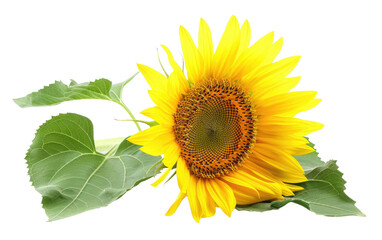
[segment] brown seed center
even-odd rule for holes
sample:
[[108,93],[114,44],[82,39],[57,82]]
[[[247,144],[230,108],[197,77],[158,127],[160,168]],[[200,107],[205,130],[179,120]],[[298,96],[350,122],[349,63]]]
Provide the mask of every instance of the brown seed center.
[[174,116],[175,123],[173,128],[177,142],[181,148],[181,156],[185,161],[190,171],[196,176],[202,178],[212,178],[224,175],[236,169],[247,156],[255,140],[256,128],[256,117],[251,103],[248,97],[241,88],[234,83],[226,81],[208,81],[190,89],[183,97],[177,106],[177,110]]

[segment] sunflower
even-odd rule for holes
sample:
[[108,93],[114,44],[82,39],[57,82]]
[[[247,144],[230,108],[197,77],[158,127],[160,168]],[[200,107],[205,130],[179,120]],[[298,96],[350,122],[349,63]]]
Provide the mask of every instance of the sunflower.
[[320,123],[293,118],[298,113],[312,108],[320,102],[314,91],[290,91],[299,81],[301,77],[286,77],[299,62],[300,56],[290,57],[274,62],[282,46],[282,38],[275,42],[273,31],[250,46],[250,25],[246,20],[241,28],[235,16],[232,15],[215,52],[213,46],[210,28],[205,21],[201,18],[197,47],[186,29],[180,26],[180,36],[187,76],[175,61],[169,49],[162,45],[173,71],[168,77],[149,67],[138,63],[138,67],[150,86],[149,94],[156,106],[143,110],[142,114],[155,120],[160,124],[131,136],[129,141],[142,146],[141,150],[145,153],[158,156],[163,154],[163,164],[168,168],[157,181],[151,185],[156,186],[165,179],[175,165],[180,194],[165,215],[172,215],[184,198],[188,198],[193,218],[198,222],[201,218],[213,216],[218,206],[229,217],[236,205],[246,205],[268,200],[281,200],[286,196],[293,196],[295,192],[303,189],[293,184],[307,181],[303,169],[293,156],[305,154],[314,151],[304,136],[323,127]]

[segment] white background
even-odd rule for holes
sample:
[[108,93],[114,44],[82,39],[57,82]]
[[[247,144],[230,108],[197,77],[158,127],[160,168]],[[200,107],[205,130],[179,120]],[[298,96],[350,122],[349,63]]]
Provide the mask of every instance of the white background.
[[[2,1],[0,5],[0,86],[1,122],[0,139],[1,143],[0,176],[0,239],[7,239],[251,239],[348,239],[352,237],[360,239],[381,239],[381,142],[381,69],[382,43],[381,28],[382,18],[378,1],[205,1],[112,1]],[[48,222],[40,203],[41,197],[33,188],[28,178],[24,155],[32,140],[37,127],[53,115],[68,112],[80,113],[94,121],[96,139],[131,135],[136,132],[134,124],[126,122],[116,122],[114,118],[129,118],[123,109],[113,103],[89,100],[65,103],[58,106],[22,109],[12,102],[12,98],[20,97],[58,80],[68,83],[71,78],[79,82],[90,81],[103,77],[119,83],[138,71],[135,63],[144,63],[159,70],[156,50],[162,43],[170,47],[177,59],[181,59],[178,32],[179,25],[185,26],[196,40],[200,16],[210,24],[216,46],[229,18],[234,13],[241,23],[247,19],[251,22],[253,41],[274,30],[276,38],[284,37],[284,46],[278,59],[294,55],[302,55],[301,61],[291,76],[303,76],[297,90],[317,90],[322,102],[317,108],[298,116],[302,118],[323,122],[326,126],[322,130],[310,135],[324,160],[336,159],[347,183],[346,193],[357,201],[357,205],[368,217],[354,217],[332,218],[316,215],[297,205],[290,204],[278,211],[259,213],[234,211],[230,219],[219,210],[215,217],[204,219],[198,224],[192,219],[187,200],[184,201],[174,216],[166,218],[165,213],[176,197],[178,192],[176,181],[154,188],[149,185],[153,180],[144,183],[107,207],[94,210],[63,220]],[[138,118],[145,119],[137,113],[147,107],[152,106],[147,93],[148,86],[141,75],[127,85],[124,95],[125,101]]]

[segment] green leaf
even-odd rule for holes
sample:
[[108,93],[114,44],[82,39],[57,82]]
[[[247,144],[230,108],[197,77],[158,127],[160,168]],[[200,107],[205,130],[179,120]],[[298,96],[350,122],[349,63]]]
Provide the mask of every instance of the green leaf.
[[68,217],[92,209],[105,206],[117,199],[129,190],[141,182],[155,175],[156,168],[150,168],[161,158],[148,155],[139,150],[140,146],[132,144],[126,140],[110,149],[108,153],[104,154],[97,152],[93,137],[93,125],[89,119],[80,115],[69,113],[56,116],[42,125],[38,130],[26,157],[31,181],[35,188],[43,197],[42,204],[50,221]]
[[104,139],[100,140],[96,140],[95,143],[96,151],[98,152],[105,153],[109,151],[113,148],[121,143],[125,138],[123,137],[118,137],[120,138]]
[[[316,151],[303,155],[298,155],[294,156],[298,162],[299,162],[303,169],[305,173],[307,173],[315,168],[319,166],[324,166],[325,164],[326,163],[319,158],[321,157],[318,157],[318,152]],[[314,147],[314,144],[310,142],[308,138],[307,139],[309,142],[309,146],[316,150]]]
[[[47,106],[59,104],[66,101],[89,99],[97,99],[113,101],[124,108],[134,121],[135,117],[123,102],[122,99],[122,93],[124,86],[134,78],[139,73],[135,73],[132,77],[121,83],[113,84],[110,80],[104,79],[99,79],[92,82],[88,82],[79,84],[73,80],[68,86],[60,81],[58,81],[35,92],[31,93],[26,96],[21,98],[13,99],[15,103],[24,108],[26,107]],[[139,125],[136,121],[135,124],[140,132],[141,130]]]
[[335,161],[331,160],[323,165],[310,170],[308,174],[305,174],[309,181],[298,184],[304,188],[304,190],[295,193],[295,197],[287,197],[283,200],[269,202],[265,202],[243,206],[237,206],[236,209],[250,211],[260,211],[260,212],[274,209],[278,209],[284,206],[289,202],[293,202],[302,206],[317,214],[328,216],[365,216],[359,209],[355,207],[355,201],[350,198],[344,193],[345,187],[345,181],[342,177],[343,174],[339,171]]
[[134,78],[138,74],[135,74],[130,78],[123,82],[116,84],[112,84],[111,80],[103,79],[99,79],[92,82],[88,82],[79,84],[72,80],[71,83],[67,85],[60,81],[58,81],[35,92],[31,93],[24,97],[14,99],[14,102],[21,107],[27,107],[44,106],[55,105],[66,101],[86,99],[97,99],[108,100],[113,101],[118,103],[122,103],[122,91],[124,86]]

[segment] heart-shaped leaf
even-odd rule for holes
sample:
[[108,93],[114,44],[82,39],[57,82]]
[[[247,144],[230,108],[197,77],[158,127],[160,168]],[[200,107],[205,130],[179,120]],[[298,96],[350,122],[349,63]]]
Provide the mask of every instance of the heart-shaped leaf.
[[92,209],[105,206],[117,199],[129,190],[141,182],[153,176],[158,169],[152,167],[161,158],[148,155],[139,150],[140,146],[136,145],[124,140],[104,154],[97,152],[93,137],[93,126],[90,120],[80,115],[69,113],[56,116],[42,125],[38,130],[26,157],[32,184],[42,196],[43,207],[50,220],[55,220],[67,217]]

